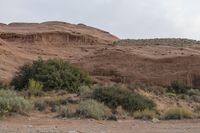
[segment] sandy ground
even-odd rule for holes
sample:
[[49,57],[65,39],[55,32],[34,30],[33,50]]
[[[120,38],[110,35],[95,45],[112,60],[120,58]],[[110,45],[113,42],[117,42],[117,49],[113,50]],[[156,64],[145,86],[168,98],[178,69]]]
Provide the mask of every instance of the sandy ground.
[[199,133],[200,131],[200,120],[194,120],[172,121],[161,121],[157,123],[154,123],[150,121],[129,120],[109,121],[99,121],[87,119],[87,120],[61,119],[53,118],[52,116],[54,115],[44,114],[40,114],[36,113],[38,114],[33,114],[32,113],[30,117],[22,117],[18,116],[16,117],[6,118],[0,121],[0,133]]

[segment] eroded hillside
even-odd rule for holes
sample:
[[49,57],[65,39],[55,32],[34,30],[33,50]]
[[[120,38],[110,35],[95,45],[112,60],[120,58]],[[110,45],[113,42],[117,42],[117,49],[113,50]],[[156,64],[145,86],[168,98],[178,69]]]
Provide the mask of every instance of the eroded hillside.
[[5,24],[0,24],[0,68],[1,80],[6,81],[10,81],[13,75],[18,69],[22,65],[26,62],[28,62],[39,57],[46,58],[62,58],[67,59],[71,61],[76,62],[82,58],[87,53],[82,50],[86,46],[92,47],[92,45],[103,45],[112,44],[112,42],[118,40],[118,38],[105,31],[101,30],[81,24],[76,25],[63,22],[45,22],[40,24],[36,23],[12,23],[7,25]]
[[38,58],[39,56],[45,59],[50,58],[62,58],[71,62],[79,65],[87,71],[99,82],[124,82],[129,83],[138,82],[153,83],[165,85],[175,80],[180,80],[194,86],[200,86],[200,45],[198,41],[182,39],[164,39],[142,40],[122,40],[118,41],[118,38],[107,32],[94,28],[86,26],[82,24],[76,25],[60,22],[46,22],[41,24],[31,23],[33,24],[21,23],[13,23],[8,25],[0,24],[0,70],[1,80],[9,82],[15,72],[24,64]]

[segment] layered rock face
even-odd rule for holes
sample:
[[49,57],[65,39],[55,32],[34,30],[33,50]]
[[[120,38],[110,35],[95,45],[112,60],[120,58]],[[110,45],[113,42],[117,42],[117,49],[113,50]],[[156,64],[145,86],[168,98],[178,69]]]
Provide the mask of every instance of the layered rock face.
[[62,22],[46,22],[44,23],[39,23],[41,24],[33,23],[12,23],[8,25],[5,25],[1,24],[0,27],[0,38],[4,40],[5,41],[13,43],[19,43],[36,44],[57,45],[78,44],[88,44],[92,45],[99,44],[108,44],[113,42],[114,41],[118,40],[118,38],[112,35],[107,32],[91,27],[81,24],[76,25]]

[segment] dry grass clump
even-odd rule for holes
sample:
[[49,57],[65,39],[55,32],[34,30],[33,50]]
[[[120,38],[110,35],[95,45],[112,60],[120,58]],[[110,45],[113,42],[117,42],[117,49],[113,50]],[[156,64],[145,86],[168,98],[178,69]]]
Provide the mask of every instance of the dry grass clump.
[[133,113],[133,117],[136,119],[150,120],[151,120],[156,117],[156,115],[155,111],[147,109],[146,109],[142,111],[137,111]]
[[185,108],[181,107],[174,107],[170,108],[164,112],[163,118],[167,120],[172,119],[190,119],[195,117],[195,114],[191,111]]
[[58,106],[57,108],[58,116],[62,118],[74,118],[79,117],[78,110],[79,106],[78,105],[70,104],[66,106]]
[[92,99],[82,100],[79,104],[72,104],[64,106],[60,106],[58,111],[58,116],[64,118],[93,118],[99,120],[108,119],[112,114],[110,109],[102,103],[100,103]]
[[95,89],[88,87],[90,86],[82,86],[79,88],[79,92],[81,99],[86,99],[91,98],[92,94],[94,90]]
[[90,99],[83,101],[80,102],[79,106],[79,110],[80,116],[82,116],[88,118],[93,118],[99,120],[108,118],[112,114],[109,108],[102,103],[100,103],[94,100]]

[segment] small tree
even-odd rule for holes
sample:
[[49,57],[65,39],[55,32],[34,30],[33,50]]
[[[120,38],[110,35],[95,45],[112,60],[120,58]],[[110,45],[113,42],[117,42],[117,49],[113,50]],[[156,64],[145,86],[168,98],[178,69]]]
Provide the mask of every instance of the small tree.
[[47,60],[39,59],[30,64],[27,64],[23,66],[13,79],[10,85],[14,85],[17,90],[23,89],[27,86],[30,79],[40,82],[44,85],[44,89],[49,89],[47,90],[56,89],[64,89],[68,91],[74,92],[78,91],[78,88],[82,85],[88,85],[91,83],[91,79],[89,78],[88,74],[84,72],[80,69],[69,63],[63,60],[59,59],[51,59]]

